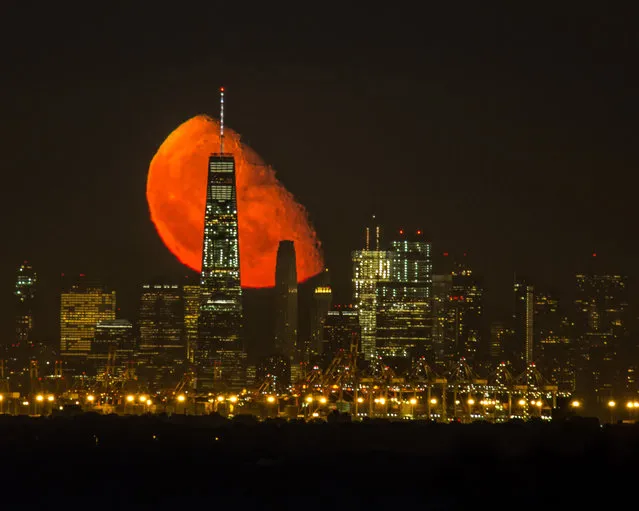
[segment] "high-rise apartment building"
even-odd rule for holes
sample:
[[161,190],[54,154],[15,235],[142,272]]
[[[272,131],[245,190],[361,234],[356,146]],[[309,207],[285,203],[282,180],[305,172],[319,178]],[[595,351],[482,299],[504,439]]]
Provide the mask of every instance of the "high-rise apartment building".
[[296,265],[296,258],[294,242],[289,240],[284,240],[279,243],[276,260],[275,277],[275,353],[282,356],[287,360],[294,362],[299,360],[298,333],[298,289]]
[[16,311],[15,342],[19,345],[25,345],[30,341],[33,328],[33,304],[35,297],[35,293],[37,280],[37,276],[31,265],[25,261],[18,269],[14,293],[17,303]]
[[422,231],[418,229],[413,235],[400,229],[398,239],[391,242],[388,252],[389,266],[389,279],[377,282],[376,325],[376,352],[383,357],[396,357],[407,358],[414,355],[432,354],[432,277],[431,244],[425,240]]
[[101,283],[87,278],[83,273],[77,278],[63,276],[63,290],[61,294],[60,311],[60,351],[62,355],[67,357],[84,358],[91,352],[91,346],[94,339],[97,324],[102,321],[114,320],[116,312],[116,291],[107,291]]
[[235,158],[232,154],[223,152],[223,93],[222,89],[221,102],[221,151],[209,156],[206,198],[201,278],[201,300],[197,349],[195,355],[198,389],[229,388],[241,387],[245,378],[241,375],[247,357],[243,350],[242,335],[243,314],[238,229]]

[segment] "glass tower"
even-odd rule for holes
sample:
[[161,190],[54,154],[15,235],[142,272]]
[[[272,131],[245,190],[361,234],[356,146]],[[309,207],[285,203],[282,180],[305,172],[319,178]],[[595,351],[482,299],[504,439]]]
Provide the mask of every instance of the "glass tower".
[[299,355],[297,343],[298,331],[298,290],[296,266],[296,258],[294,242],[289,240],[284,240],[279,243],[276,262],[275,279],[276,307],[275,348],[277,354],[283,356],[291,362],[296,361]]
[[209,156],[209,161],[202,258],[200,315],[198,327],[198,344],[195,356],[195,362],[197,369],[198,389],[235,388],[243,386],[242,368],[245,360],[241,341],[242,319],[242,293],[240,281],[238,226],[235,169],[235,160],[232,154],[217,153]]

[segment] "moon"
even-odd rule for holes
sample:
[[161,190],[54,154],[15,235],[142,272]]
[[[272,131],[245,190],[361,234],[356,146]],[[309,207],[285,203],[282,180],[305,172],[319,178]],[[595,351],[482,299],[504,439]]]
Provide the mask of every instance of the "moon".
[[[264,163],[257,153],[241,142],[240,135],[225,126],[224,151],[235,155],[237,192],[241,286],[251,288],[274,287],[277,248],[281,240],[294,240],[296,253],[298,281],[302,282],[321,272],[324,266],[320,242],[305,210],[277,179],[274,169]],[[205,205],[209,154],[220,151],[219,123],[207,115],[198,115],[181,124],[164,140],[151,161],[148,173],[146,193],[151,219],[160,237],[166,246],[180,262],[197,272],[201,271]]]

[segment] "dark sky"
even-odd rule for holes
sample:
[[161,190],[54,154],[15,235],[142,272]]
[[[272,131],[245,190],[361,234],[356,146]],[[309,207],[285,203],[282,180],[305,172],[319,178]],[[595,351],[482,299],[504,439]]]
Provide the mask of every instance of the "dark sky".
[[227,123],[276,170],[281,181],[306,207],[322,241],[339,301],[349,300],[350,251],[360,245],[360,233],[370,214],[377,211],[387,229],[416,226],[429,232],[437,253],[469,251],[476,272],[484,277],[489,308],[495,315],[507,307],[513,272],[525,273],[540,286],[566,289],[594,249],[607,269],[637,277],[636,192],[639,46],[635,10],[613,11],[604,4],[576,9],[493,11],[480,2],[456,2],[449,9],[422,2],[416,11],[387,2],[388,9],[297,2],[297,10],[283,10],[266,1],[257,9],[250,3],[177,3],[170,8],[106,7],[98,12],[92,3],[31,3],[6,1],[0,8],[0,137],[3,181],[1,206],[3,248],[0,259],[0,318],[3,335],[10,335],[13,318],[9,307],[16,268],[24,258],[33,261],[41,280],[41,298],[48,307],[46,336],[56,337],[54,303],[60,272],[97,274],[117,290],[125,317],[133,315],[139,282],[155,277],[176,278],[187,272],[164,247],[149,219],[145,191],[147,167],[157,147],[176,126],[197,113],[218,114],[218,86],[227,87]]

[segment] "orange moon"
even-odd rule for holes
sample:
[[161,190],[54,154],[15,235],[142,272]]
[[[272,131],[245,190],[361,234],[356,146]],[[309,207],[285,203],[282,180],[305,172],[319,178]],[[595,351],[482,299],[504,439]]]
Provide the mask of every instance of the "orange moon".
[[[281,240],[293,240],[295,244],[298,280],[302,282],[322,271],[324,265],[319,240],[305,210],[276,178],[275,171],[269,166],[251,149],[241,142],[239,135],[225,126],[224,151],[232,153],[236,161],[236,172],[241,284],[245,287],[274,287],[277,248]],[[209,154],[220,150],[219,123],[206,115],[198,115],[183,123],[166,138],[151,161],[148,174],[146,194],[152,222],[165,245],[182,263],[196,271],[201,271],[205,205]]]

